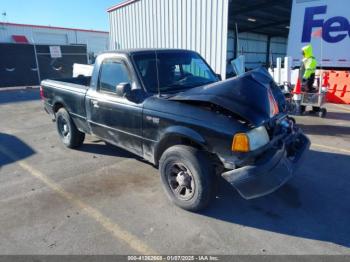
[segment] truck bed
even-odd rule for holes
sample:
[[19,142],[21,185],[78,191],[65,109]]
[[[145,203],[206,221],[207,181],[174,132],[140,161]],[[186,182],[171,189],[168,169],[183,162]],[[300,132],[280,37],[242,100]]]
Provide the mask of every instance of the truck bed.
[[66,78],[62,79],[46,80],[42,81],[41,85],[45,96],[45,107],[49,113],[53,115],[54,111],[55,111],[58,104],[64,106],[71,116],[77,127],[82,131],[89,133],[89,129],[86,120],[85,97],[87,91],[88,91],[91,79],[91,77],[80,76],[76,78]]

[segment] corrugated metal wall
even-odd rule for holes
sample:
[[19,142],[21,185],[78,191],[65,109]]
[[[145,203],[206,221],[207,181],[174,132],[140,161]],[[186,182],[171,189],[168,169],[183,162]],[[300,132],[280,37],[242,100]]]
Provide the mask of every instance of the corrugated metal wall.
[[227,41],[228,23],[228,8],[229,0],[140,0],[128,5],[124,6],[109,13],[110,23],[110,49],[116,49],[139,48],[180,48],[192,50],[199,52],[208,62],[214,70],[225,78],[226,70]]

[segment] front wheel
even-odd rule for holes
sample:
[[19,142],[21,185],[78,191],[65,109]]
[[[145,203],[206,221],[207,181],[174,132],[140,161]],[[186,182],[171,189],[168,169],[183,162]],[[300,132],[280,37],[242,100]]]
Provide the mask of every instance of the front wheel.
[[56,113],[56,122],[57,130],[62,142],[64,143],[64,145],[70,148],[76,148],[80,146],[83,142],[85,138],[85,134],[79,131],[76,127],[74,123],[66,109],[62,108]]
[[173,203],[182,208],[189,211],[198,211],[205,208],[210,202],[213,192],[213,180],[214,170],[210,160],[206,153],[197,149],[188,146],[178,145],[165,150],[160,160],[159,167],[162,184],[167,195]]

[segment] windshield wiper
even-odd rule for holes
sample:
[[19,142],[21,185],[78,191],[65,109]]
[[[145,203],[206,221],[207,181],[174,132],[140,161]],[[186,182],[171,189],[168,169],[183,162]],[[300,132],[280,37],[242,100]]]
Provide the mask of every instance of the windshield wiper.
[[212,80],[210,81],[197,83],[189,84],[191,85],[186,85],[186,87],[191,88],[197,87],[199,86],[203,86],[209,84],[215,83],[217,81],[212,81]]
[[188,89],[213,83],[217,82],[215,81],[212,80],[208,81],[199,83],[185,84],[184,85],[174,84],[161,89],[161,93],[167,92],[172,93],[182,91],[184,91]]

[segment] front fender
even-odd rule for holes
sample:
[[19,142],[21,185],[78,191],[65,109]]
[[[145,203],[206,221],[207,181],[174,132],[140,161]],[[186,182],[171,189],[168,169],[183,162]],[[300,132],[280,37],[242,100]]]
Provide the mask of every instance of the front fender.
[[192,129],[187,127],[181,126],[172,126],[165,129],[163,136],[162,134],[162,138],[163,138],[170,135],[180,135],[188,138],[195,141],[195,142],[200,144],[204,146],[206,145],[206,142],[204,138],[199,133]]
[[155,159],[155,163],[157,163],[162,154],[168,147],[176,144],[176,139],[185,139],[190,141],[194,143],[200,147],[206,150],[208,150],[208,145],[206,141],[201,134],[190,128],[182,126],[171,126],[164,130],[164,131],[155,149],[155,153],[154,155]]

